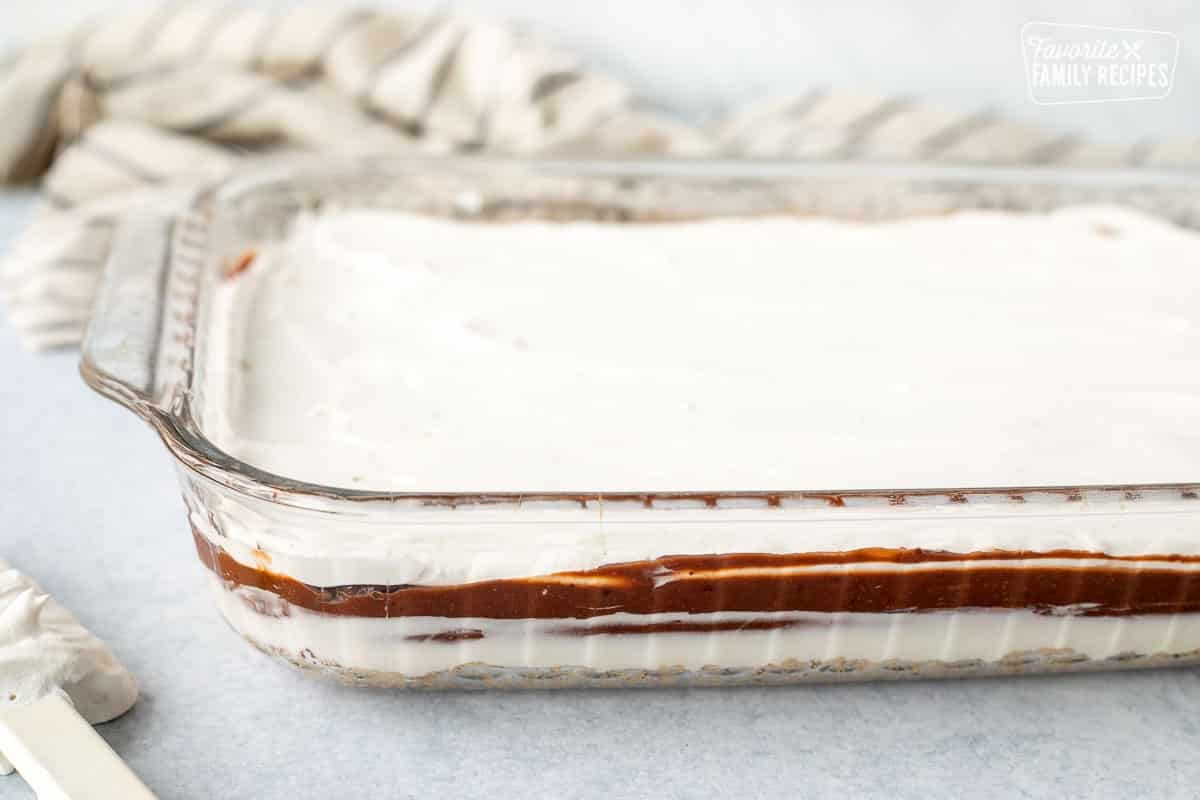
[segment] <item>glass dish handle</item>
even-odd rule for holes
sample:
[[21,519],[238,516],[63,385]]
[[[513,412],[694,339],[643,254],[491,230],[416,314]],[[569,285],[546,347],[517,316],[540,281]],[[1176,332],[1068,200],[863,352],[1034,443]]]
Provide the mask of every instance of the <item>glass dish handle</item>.
[[147,213],[122,222],[116,230],[81,350],[80,370],[86,382],[100,393],[124,405],[144,417],[150,418],[159,407],[154,401],[158,355],[163,339],[167,275],[175,223],[175,218]]

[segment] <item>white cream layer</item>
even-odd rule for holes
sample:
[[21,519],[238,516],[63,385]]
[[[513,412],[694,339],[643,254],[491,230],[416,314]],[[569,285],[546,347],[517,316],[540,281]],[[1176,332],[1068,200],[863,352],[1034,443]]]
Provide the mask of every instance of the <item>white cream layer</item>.
[[781,218],[657,224],[459,222],[358,209],[302,219],[287,240],[265,249],[245,273],[220,285],[214,307],[216,344],[208,356],[203,418],[209,436],[234,456],[288,477],[348,488],[403,491],[674,490],[1030,485],[1185,481],[1200,478],[1200,236],[1139,214],[1117,208],[1077,208],[1047,215],[976,212],[879,224]]
[[[395,513],[386,502],[361,504],[361,515],[313,515],[270,503],[212,493],[203,507],[189,499],[191,525],[245,565],[264,567],[318,587],[361,583],[443,585],[594,569],[606,564],[651,560],[671,554],[836,552],[866,548],[920,548],[965,553],[994,550],[1025,551],[1075,550],[1119,556],[1155,554],[1200,554],[1200,500],[1171,500],[1149,493],[1141,501],[1071,502],[1049,497],[1007,504],[966,503],[926,507],[913,506],[773,508],[603,511],[471,507]],[[1200,571],[1200,563],[1158,564],[1154,567]],[[1114,568],[1136,570],[1139,561],[1109,562]],[[1095,567],[1105,562],[1088,560],[1079,563]]]

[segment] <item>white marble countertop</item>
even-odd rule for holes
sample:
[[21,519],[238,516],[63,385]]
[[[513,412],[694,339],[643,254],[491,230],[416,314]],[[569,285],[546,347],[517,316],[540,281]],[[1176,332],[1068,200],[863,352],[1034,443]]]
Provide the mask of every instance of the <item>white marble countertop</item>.
[[[1200,700],[1200,670],[1062,677],[773,689],[574,692],[507,694],[410,694],[345,688],[308,678],[253,651],[222,622],[208,596],[183,514],[170,459],[149,428],[124,410],[92,393],[77,376],[74,352],[35,356],[21,350],[11,329],[0,327],[0,555],[32,575],[110,645],[141,682],[142,697],[130,714],[98,730],[162,798],[439,797],[587,797],[828,796],[908,798],[1114,797],[1164,798],[1193,795],[1200,780],[1200,726],[1191,702]],[[6,243],[28,213],[29,195],[0,194],[0,245]],[[19,777],[0,778],[0,799],[33,797]]]

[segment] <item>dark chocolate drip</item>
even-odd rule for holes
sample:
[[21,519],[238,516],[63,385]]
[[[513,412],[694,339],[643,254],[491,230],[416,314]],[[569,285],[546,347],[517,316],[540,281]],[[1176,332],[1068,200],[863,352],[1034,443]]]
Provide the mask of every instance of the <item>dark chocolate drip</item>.
[[[616,613],[807,612],[877,613],[948,610],[957,608],[1026,609],[1045,614],[1067,612],[1083,616],[1111,616],[1200,612],[1200,586],[1193,573],[1170,565],[1200,563],[1200,556],[1165,554],[1118,556],[1078,550],[956,552],[900,548],[865,548],[851,551],[787,554],[672,555],[646,561],[604,565],[592,570],[441,586],[364,584],[318,587],[262,567],[245,566],[196,531],[197,551],[203,563],[227,583],[273,592],[292,605],[326,614],[373,618],[414,616],[508,619],[588,619]],[[848,565],[879,565],[850,571],[817,569],[787,574],[755,574],[755,570]],[[1104,561],[1096,565],[1043,563],[1052,561]],[[971,568],[938,566],[947,562],[971,562]],[[923,565],[918,569],[894,569],[895,565]]]
[[430,634],[419,634],[406,636],[405,640],[409,641],[424,642],[430,641],[448,643],[461,641],[482,639],[486,635],[479,629],[453,629]]
[[731,631],[760,631],[791,628],[803,625],[812,626],[821,624],[813,621],[793,619],[755,619],[753,620],[733,620],[717,622],[697,622],[682,620],[676,620],[654,623],[607,623],[595,624],[584,627],[564,627],[553,630],[553,634],[571,636],[613,635],[681,632],[700,633]]

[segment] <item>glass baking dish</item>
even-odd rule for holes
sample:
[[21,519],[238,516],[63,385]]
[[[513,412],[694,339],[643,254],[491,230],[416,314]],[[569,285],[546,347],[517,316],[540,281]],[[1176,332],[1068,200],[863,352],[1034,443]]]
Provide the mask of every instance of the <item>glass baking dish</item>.
[[777,214],[877,221],[981,208],[1040,211],[1096,202],[1136,208],[1189,228],[1200,227],[1200,183],[1191,175],[1150,172],[821,163],[441,160],[372,159],[345,163],[289,162],[263,168],[197,194],[185,215],[139,218],[119,230],[83,348],[81,373],[92,387],[148,420],[174,456],[197,552],[222,615],[251,644],[306,670],[365,685],[440,687],[528,687],[767,684],[854,679],[1012,674],[1194,663],[1200,660],[1200,502],[1200,484],[884,488],[847,491],[818,486],[703,487],[690,491],[466,493],[390,493],[315,485],[264,472],[225,453],[205,436],[213,289],[247,253],[282,238],[299,215],[339,206],[393,209],[467,220],[601,220],[613,225]]

